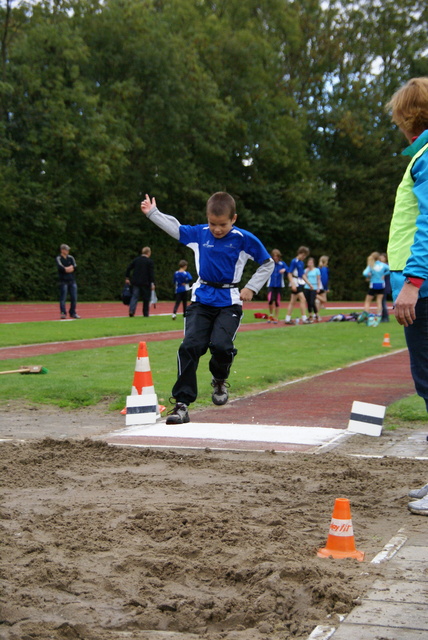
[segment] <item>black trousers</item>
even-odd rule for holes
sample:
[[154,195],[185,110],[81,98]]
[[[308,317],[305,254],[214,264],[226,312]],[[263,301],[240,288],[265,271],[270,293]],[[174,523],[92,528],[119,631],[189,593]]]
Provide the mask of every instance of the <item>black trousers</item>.
[[312,289],[304,289],[304,294],[307,304],[309,314],[310,313],[314,312],[313,313],[317,314],[316,303],[315,305],[316,295],[316,290]]
[[234,346],[234,339],[239,327],[242,316],[242,305],[233,305],[226,307],[216,307],[204,305],[200,303],[192,303],[187,310],[185,320],[185,336],[178,352],[178,375],[177,380],[172,390],[172,395],[177,402],[189,404],[195,401],[197,397],[197,370],[200,358],[210,349],[211,357],[209,364],[209,370],[215,378],[223,380],[228,378],[232,362],[237,352]]
[[188,295],[188,291],[184,291],[184,292],[177,293],[175,297],[175,302],[173,310],[174,315],[176,313],[180,305],[180,303],[182,303],[183,309],[183,316],[187,315],[186,314]]

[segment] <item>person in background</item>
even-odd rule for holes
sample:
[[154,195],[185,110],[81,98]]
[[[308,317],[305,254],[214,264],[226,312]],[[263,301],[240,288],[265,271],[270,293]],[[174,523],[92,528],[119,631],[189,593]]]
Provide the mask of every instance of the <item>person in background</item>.
[[[369,282],[369,287],[364,304],[364,311],[358,317],[358,323],[365,322],[371,326],[376,326],[380,323],[382,315],[382,303],[385,287],[385,277],[389,272],[389,266],[380,261],[378,252],[374,252],[367,257],[367,265],[362,274]],[[370,317],[370,303],[376,298],[377,313],[374,317]]]
[[308,318],[309,322],[318,322],[319,320],[316,304],[316,297],[321,288],[321,273],[319,268],[315,266],[314,258],[310,257],[307,260],[307,267],[305,270],[305,274],[310,284],[305,284],[303,289],[307,305],[309,317]]
[[[176,404],[167,417],[166,424],[180,424],[189,422],[188,405],[197,399],[197,370],[200,358],[210,349],[209,369],[212,376],[212,400],[215,405],[225,405],[228,400],[228,379],[232,363],[237,353],[234,342],[242,317],[242,303],[250,301],[266,282],[273,271],[274,263],[260,240],[250,232],[234,226],[237,217],[235,199],[227,192],[216,192],[208,200],[206,206],[207,223],[195,225],[182,225],[175,217],[159,212],[155,201],[147,195],[141,205],[142,212],[161,229],[183,244],[192,248],[195,254],[198,278],[192,288],[192,299],[186,313],[185,334],[178,353],[178,373],[176,382],[171,392]],[[243,288],[239,289],[239,285],[247,259],[253,259],[260,265]]]
[[280,303],[282,290],[285,286],[284,279],[284,273],[287,273],[288,268],[285,262],[281,261],[282,253],[277,249],[272,249],[271,256],[274,261],[274,270],[268,282],[268,296],[267,296],[269,311],[268,322],[278,323]]
[[142,248],[141,255],[135,258],[127,267],[125,276],[125,282],[132,284],[132,295],[129,307],[129,316],[134,317],[139,299],[142,298],[143,316],[149,318],[149,313],[151,293],[155,288],[154,275],[154,265],[151,256],[151,248],[147,246]]
[[[390,228],[387,252],[391,274],[391,285],[394,304],[394,314],[399,324],[403,326],[410,357],[411,371],[417,394],[423,398],[428,411],[428,76],[411,79],[393,95],[387,106],[392,112],[392,121],[397,125],[410,145],[402,153],[410,159],[401,182],[397,189],[394,208]],[[411,513],[428,516],[428,485],[417,491],[417,500],[408,505]]]
[[181,260],[179,263],[179,269],[174,274],[173,278],[175,294],[175,302],[172,315],[172,319],[175,320],[177,311],[181,303],[183,308],[183,317],[186,316],[188,293],[192,280],[192,276],[187,270],[188,264],[186,260]]
[[[389,322],[388,303],[388,295],[391,295],[390,275],[388,272],[385,276],[385,284],[384,295],[382,301],[382,313],[381,322]],[[385,253],[380,253],[379,260],[386,264],[388,263],[387,254]]]
[[317,309],[324,309],[327,302],[327,294],[329,290],[329,269],[328,264],[329,260],[329,256],[324,255],[319,258],[318,268],[320,269],[321,279],[321,288],[316,297]]
[[59,278],[60,300],[60,319],[67,319],[66,305],[67,295],[69,294],[70,300],[69,317],[75,319],[80,319],[80,317],[77,313],[76,309],[77,301],[77,285],[75,277],[77,266],[75,259],[69,254],[70,248],[67,244],[60,244],[60,253],[56,258],[56,262]]
[[306,300],[303,291],[305,283],[311,286],[305,274],[305,266],[303,261],[306,259],[309,254],[309,248],[302,246],[298,249],[296,257],[291,262],[288,271],[289,286],[291,290],[290,300],[284,324],[293,325],[292,314],[294,307],[297,301],[300,307],[303,324],[309,324],[306,313],[307,309],[306,304]]

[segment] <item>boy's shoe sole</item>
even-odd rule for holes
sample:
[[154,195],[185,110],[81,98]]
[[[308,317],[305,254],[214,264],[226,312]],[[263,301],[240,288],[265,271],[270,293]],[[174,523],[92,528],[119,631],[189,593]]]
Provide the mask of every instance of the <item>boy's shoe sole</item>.
[[181,417],[175,415],[171,415],[166,418],[166,425],[190,423],[190,419],[188,415],[186,417],[180,418]]

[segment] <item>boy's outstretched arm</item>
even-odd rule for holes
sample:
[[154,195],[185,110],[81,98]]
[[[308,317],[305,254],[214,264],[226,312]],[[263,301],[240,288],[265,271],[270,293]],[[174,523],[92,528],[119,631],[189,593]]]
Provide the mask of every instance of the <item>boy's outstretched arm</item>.
[[147,193],[145,198],[141,203],[141,209],[144,214],[160,228],[173,238],[179,241],[180,234],[179,229],[181,225],[179,221],[175,218],[159,211],[157,208],[155,197],[151,199]]
[[274,269],[275,264],[272,258],[261,264],[245,286],[240,290],[240,300],[248,302],[252,300],[254,293],[257,293],[268,280]]

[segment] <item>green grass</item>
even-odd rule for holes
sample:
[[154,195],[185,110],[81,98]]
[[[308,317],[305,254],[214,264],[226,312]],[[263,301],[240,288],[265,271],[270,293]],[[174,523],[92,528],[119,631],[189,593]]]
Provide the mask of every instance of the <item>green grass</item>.
[[[230,380],[233,398],[264,389],[279,383],[343,366],[388,351],[382,346],[384,327],[389,332],[393,348],[405,348],[403,330],[394,322],[374,328],[350,322],[326,323],[315,325],[237,333],[236,345],[239,353],[232,366]],[[1,363],[1,370],[15,369],[22,364],[41,364],[49,369],[48,375],[34,374],[25,375],[13,374],[0,376],[0,388],[3,401],[12,400],[33,404],[44,403],[66,408],[94,405],[102,401],[107,401],[111,409],[122,408],[132,385],[139,335],[135,344],[59,353],[23,359],[6,360]],[[181,340],[170,340],[162,342],[148,342],[149,355],[155,388],[160,403],[166,404],[176,376],[176,353]],[[195,408],[210,405],[210,376],[208,372],[208,354],[201,359],[198,372],[199,396]],[[75,331],[78,336],[94,337],[99,335],[101,320],[88,320],[71,323],[62,323]],[[39,324],[55,325],[55,323],[29,323],[15,326],[23,336],[26,330],[32,331]],[[169,318],[158,318],[151,325],[158,327],[166,319],[168,328],[173,324]]]
[[388,407],[386,413],[384,425],[385,429],[394,430],[401,427],[412,428],[426,428],[427,424],[427,411],[425,401],[416,394],[397,401]]

